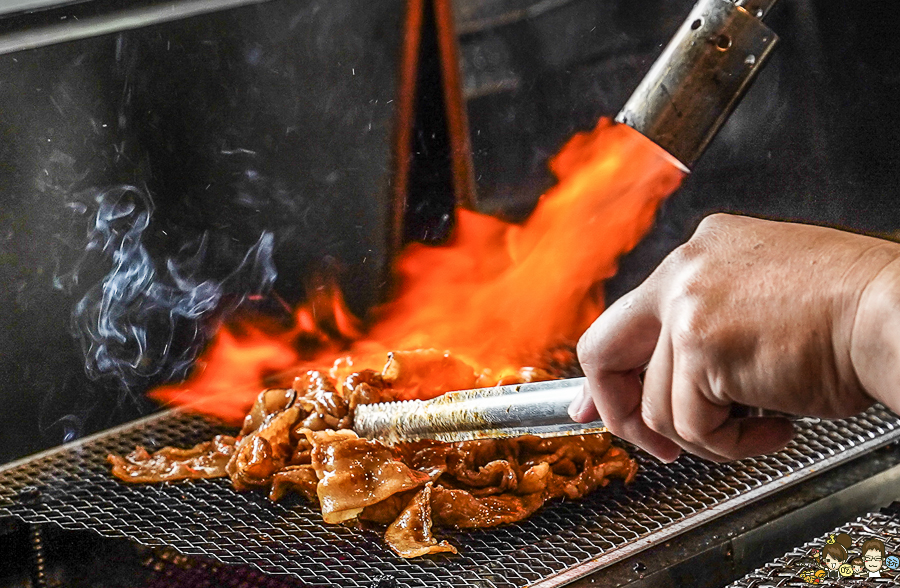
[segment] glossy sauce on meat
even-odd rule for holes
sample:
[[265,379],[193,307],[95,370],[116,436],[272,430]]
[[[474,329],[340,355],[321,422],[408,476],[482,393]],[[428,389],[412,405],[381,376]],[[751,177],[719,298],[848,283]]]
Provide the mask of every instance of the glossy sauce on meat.
[[323,516],[326,522],[335,523],[356,517],[367,506],[378,503],[394,494],[424,485],[430,478],[428,474],[410,468],[396,457],[391,449],[377,442],[359,438],[351,430],[309,432],[308,437],[314,448],[312,452],[312,465],[320,479],[317,492]]
[[132,453],[122,456],[111,454],[107,458],[112,467],[112,474],[122,481],[140,483],[222,477],[226,475],[226,467],[233,455],[236,441],[234,437],[219,435],[211,441],[200,443],[189,449],[180,449],[168,447],[151,454],[143,447],[136,447]]
[[[236,490],[267,489],[273,502],[294,491],[319,504],[325,523],[341,523],[357,519],[387,525],[385,541],[400,557],[415,557],[442,552],[457,553],[453,546],[434,537],[433,527],[482,528],[517,522],[531,515],[547,501],[559,498],[576,499],[609,483],[614,477],[630,483],[638,467],[622,448],[612,446],[612,437],[606,433],[545,439],[530,436],[451,443],[422,441],[391,446],[360,438],[349,428],[356,405],[414,397],[431,397],[447,390],[496,383],[498,377],[485,372],[477,376],[470,366],[444,352],[421,350],[392,353],[381,373],[370,370],[351,372],[352,359],[339,360],[328,374],[314,370],[297,377],[290,389],[268,389],[261,392],[247,415],[239,438],[220,436],[189,449],[163,448],[152,454],[140,446],[127,456],[109,456],[113,475],[127,482],[151,482],[229,476]],[[544,372],[526,369],[498,376],[504,383],[547,378]]]
[[437,541],[432,532],[432,483],[430,482],[409,501],[407,505],[397,518],[390,524],[385,534],[385,540],[391,548],[403,558],[413,558],[428,554],[447,552],[456,554],[458,550],[446,541]]

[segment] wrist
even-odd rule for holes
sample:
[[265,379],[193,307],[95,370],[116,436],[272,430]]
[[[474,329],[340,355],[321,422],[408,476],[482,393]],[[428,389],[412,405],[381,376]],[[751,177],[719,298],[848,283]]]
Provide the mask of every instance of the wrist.
[[890,248],[886,253],[893,255],[867,282],[858,299],[850,342],[850,357],[858,382],[869,396],[900,414],[900,244]]

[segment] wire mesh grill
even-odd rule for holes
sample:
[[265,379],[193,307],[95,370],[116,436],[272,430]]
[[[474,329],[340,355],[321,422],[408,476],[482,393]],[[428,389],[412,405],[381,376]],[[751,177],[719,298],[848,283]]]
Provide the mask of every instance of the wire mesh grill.
[[69,530],[89,529],[107,537],[126,537],[148,546],[168,546],[183,554],[204,556],[226,564],[254,565],[266,573],[291,573],[305,586],[370,587],[374,578],[390,575],[400,586],[506,588],[559,586],[778,490],[900,437],[900,419],[881,408],[874,408],[849,420],[802,424],[794,441],[779,454],[728,464],[712,464],[685,455],[672,464],[662,464],[636,451],[641,468],[635,482],[626,488],[618,481],[580,501],[550,503],[523,523],[488,530],[437,532],[457,546],[461,555],[400,560],[382,542],[382,530],[325,525],[317,511],[298,496],[273,505],[261,492],[236,493],[225,478],[154,485],[126,485],[111,477],[105,459],[108,452],[128,452],[135,446],[191,445],[228,429],[202,416],[171,412],[0,468],[0,516],[13,516],[33,524],[53,523]]
[[[861,541],[871,538],[883,540],[886,554],[897,554],[900,549],[900,503],[896,503],[890,507],[878,512],[865,515],[793,550],[749,574],[733,584],[730,588],[810,587],[799,575],[801,571],[812,568],[814,564],[811,555],[814,550],[822,550],[829,536],[847,532],[855,544],[849,551],[858,555]],[[885,564],[880,571],[881,577],[871,578],[860,576],[823,579],[820,585],[895,586],[900,582],[900,571],[891,569]]]

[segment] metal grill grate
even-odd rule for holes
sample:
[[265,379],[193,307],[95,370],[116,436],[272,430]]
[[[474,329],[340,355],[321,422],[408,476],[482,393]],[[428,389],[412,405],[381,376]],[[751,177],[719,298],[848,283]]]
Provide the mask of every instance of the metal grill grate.
[[686,456],[671,464],[661,464],[637,452],[641,467],[637,481],[627,488],[616,482],[581,501],[551,503],[525,522],[491,530],[438,533],[459,547],[460,555],[406,561],[398,558],[384,546],[380,531],[325,525],[319,514],[299,497],[273,505],[260,493],[235,493],[226,479],[135,486],[123,484],[111,477],[104,459],[108,452],[129,452],[136,443],[156,447],[167,444],[190,445],[227,429],[202,416],[169,412],[0,468],[0,516],[14,516],[29,523],[54,523],[66,529],[90,529],[104,536],[129,538],[147,546],[168,546],[184,554],[206,556],[227,564],[251,564],[268,573],[291,573],[308,586],[369,587],[374,579],[387,574],[408,588],[430,586],[517,588],[524,586],[560,586],[737,508],[900,437],[900,419],[883,409],[875,408],[849,420],[800,425],[797,437],[787,449],[775,455],[728,464],[712,464]]
[[[871,538],[881,539],[884,543],[886,553],[897,553],[900,548],[900,502],[880,512],[865,515],[824,535],[799,547],[748,575],[731,585],[730,588],[807,587],[811,585],[803,581],[798,575],[801,570],[810,568],[812,562],[810,555],[813,550],[822,550],[829,535],[843,532],[850,535],[856,545],[848,551],[859,551],[859,541]],[[882,569],[882,578],[844,578],[823,580],[822,585],[895,586],[900,582],[900,571],[888,569],[885,565]]]

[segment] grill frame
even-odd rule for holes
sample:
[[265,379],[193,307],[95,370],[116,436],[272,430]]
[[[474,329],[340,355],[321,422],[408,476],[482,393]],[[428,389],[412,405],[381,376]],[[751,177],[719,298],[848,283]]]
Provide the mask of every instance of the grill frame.
[[168,546],[184,554],[204,556],[226,564],[252,565],[267,573],[291,574],[308,586],[369,586],[373,578],[387,573],[406,586],[462,586],[506,588],[562,586],[719,517],[900,438],[900,419],[878,406],[857,417],[841,421],[801,424],[793,444],[776,455],[729,464],[710,464],[685,455],[673,464],[661,464],[637,451],[642,470],[629,489],[617,482],[579,502],[550,503],[528,521],[491,530],[439,533],[460,547],[461,556],[441,556],[409,561],[397,559],[383,544],[379,531],[325,525],[318,514],[300,498],[273,505],[260,493],[234,493],[227,480],[190,481],[158,485],[132,486],[113,480],[103,459],[107,453],[129,451],[136,443],[157,447],[168,444],[189,445],[217,433],[234,431],[211,419],[178,411],[169,411],[0,467],[0,514],[35,524],[53,523],[65,529],[87,529],[106,537],[125,537],[147,546]]

